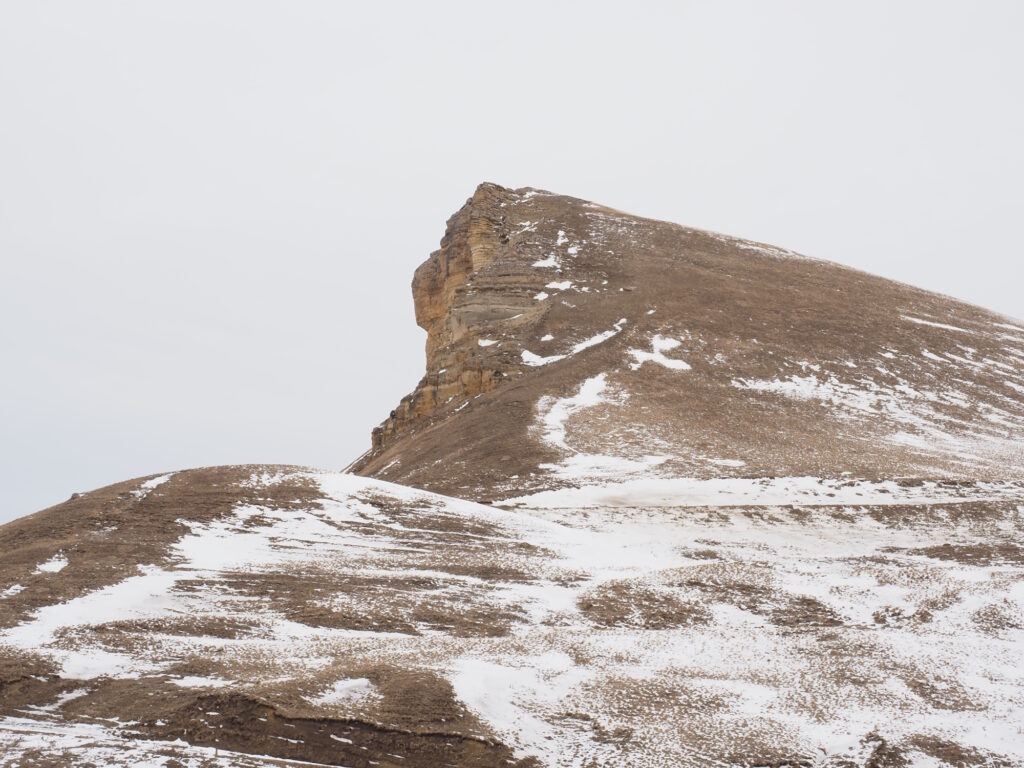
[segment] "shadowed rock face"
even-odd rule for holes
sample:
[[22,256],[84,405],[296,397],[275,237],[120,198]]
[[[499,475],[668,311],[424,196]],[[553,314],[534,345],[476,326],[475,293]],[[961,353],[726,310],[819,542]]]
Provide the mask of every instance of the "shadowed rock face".
[[[776,475],[1005,478],[1024,475],[1024,325],[958,301],[769,246],[620,213],[591,203],[530,189],[509,190],[485,183],[450,221],[441,246],[418,270],[412,286],[418,321],[427,331],[427,375],[374,434],[372,450],[352,467],[357,472],[456,495],[489,500],[603,477],[658,476]],[[589,380],[592,397],[577,400]]]
[[0,765],[344,766],[505,768],[581,766],[812,766],[853,768],[1024,765],[1020,728],[1024,635],[1024,326],[967,305],[775,248],[635,217],[550,193],[483,185],[450,221],[440,249],[415,273],[416,320],[427,330],[427,375],[378,431],[356,474],[264,465],[195,469],[117,483],[0,527]]

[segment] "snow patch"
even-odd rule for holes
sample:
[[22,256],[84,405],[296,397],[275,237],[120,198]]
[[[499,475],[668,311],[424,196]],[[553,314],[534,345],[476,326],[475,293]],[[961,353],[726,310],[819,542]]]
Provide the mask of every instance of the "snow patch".
[[592,675],[574,664],[571,658],[562,652],[551,652],[544,655],[518,660],[516,665],[497,663],[491,660],[472,657],[459,659],[455,662],[451,683],[458,698],[493,727],[500,737],[509,741],[513,747],[527,754],[552,755],[552,743],[558,735],[557,730],[539,714],[550,716],[563,709],[570,693],[588,680]]
[[[716,507],[792,505],[811,506],[858,505],[888,506],[892,505],[954,503],[962,501],[990,502],[1013,500],[1022,490],[1020,483],[978,483],[971,489],[946,488],[931,480],[916,486],[902,486],[893,481],[875,481],[819,478],[808,476],[766,478],[638,478],[620,482],[560,489],[504,500],[502,504],[539,509],[571,507],[577,508],[604,507]],[[552,432],[553,439],[564,441],[564,430]]]
[[1005,329],[1024,333],[1024,328],[1012,324],[1000,323],[992,323],[997,327]]
[[635,362],[630,364],[630,368],[635,371],[642,367],[645,362],[653,362],[673,370],[691,370],[691,366],[683,360],[665,357],[664,352],[680,347],[681,342],[677,339],[663,337],[656,334],[652,339],[652,352],[636,349],[629,349],[628,353],[634,358]]
[[591,347],[606,341],[620,332],[622,328],[627,322],[626,318],[621,318],[612,329],[605,331],[576,344],[570,353],[572,355]]
[[577,481],[584,479],[619,479],[623,476],[633,475],[648,471],[668,461],[668,456],[649,455],[634,459],[625,457],[600,454],[575,453],[556,463],[541,463],[540,468],[552,472],[555,476],[566,480]]
[[58,553],[50,559],[38,565],[34,572],[38,574],[43,572],[52,573],[57,573],[64,569],[70,563],[63,553]]
[[555,355],[543,357],[536,354],[528,350],[523,350],[521,356],[524,363],[535,367],[544,365],[564,359],[567,355]]
[[376,695],[376,688],[368,678],[351,678],[336,681],[331,687],[318,696],[306,699],[317,706],[330,706],[356,703]]
[[956,410],[972,408],[972,394],[945,385],[934,389],[915,389],[900,379],[879,383],[869,376],[862,375],[853,381],[839,379],[832,373],[804,375],[792,375],[785,379],[734,379],[731,384],[738,388],[801,400],[817,400],[832,407],[831,417],[844,420],[869,419],[879,425],[888,422],[893,431],[883,439],[908,446],[907,435],[918,435],[918,447],[927,447],[927,452],[965,458],[971,451],[972,461],[977,460],[976,452],[1015,452],[1014,440],[1005,427],[1024,428],[1024,421],[1018,412],[992,409],[985,418],[997,426],[988,432],[964,421]]
[[907,315],[901,315],[902,319],[906,320],[919,325],[954,331],[973,335],[977,335],[975,331],[970,330],[960,327],[943,323],[931,321]]
[[140,484],[138,488],[135,489],[130,493],[138,499],[143,499],[156,488],[170,480],[175,473],[169,473],[167,474],[152,478]]
[[584,381],[576,395],[570,397],[557,399],[548,397],[543,398],[537,406],[543,428],[542,439],[550,445],[567,450],[571,450],[567,444],[565,425],[570,416],[583,409],[593,407],[605,402],[603,395],[606,389],[606,374],[603,373]]
[[61,708],[65,704],[76,699],[84,697],[90,693],[89,689],[85,688],[81,688],[61,693],[58,697],[56,701],[49,705],[32,707],[33,710],[44,712],[53,712]]
[[[612,328],[575,344],[568,353],[543,357],[525,349],[521,354],[523,362],[531,366],[540,366],[561,360],[604,342],[619,333],[627,322],[627,318],[621,318]],[[552,338],[549,333],[542,341]]]
[[647,471],[664,463],[669,457],[652,455],[635,457],[610,456],[579,451],[567,444],[567,421],[582,410],[613,401],[608,395],[607,384],[607,374],[603,373],[584,381],[575,395],[564,398],[543,397],[538,403],[537,409],[541,440],[548,444],[570,454],[557,463],[546,463],[539,466],[561,478],[577,480],[588,478],[615,478]]

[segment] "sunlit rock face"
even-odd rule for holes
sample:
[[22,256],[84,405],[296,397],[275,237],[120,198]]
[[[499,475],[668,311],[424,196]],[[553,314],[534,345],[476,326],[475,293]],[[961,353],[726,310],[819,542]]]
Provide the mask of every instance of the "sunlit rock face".
[[215,467],[174,472],[118,483],[0,527],[0,765],[504,767],[826,766],[836,768],[1024,765],[1024,466],[1024,325],[980,309],[777,248],[636,217],[565,196],[484,184],[450,221],[441,246],[415,274],[416,321],[427,331],[427,375],[378,430],[352,473],[283,466]]
[[427,372],[417,387],[373,433],[373,449],[378,452],[440,408],[493,389],[520,372],[523,362],[487,335],[493,329],[527,329],[543,315],[543,308],[533,297],[542,289],[544,276],[514,254],[505,228],[507,191],[485,183],[450,220],[440,247],[415,272],[412,287],[417,323],[427,331]]

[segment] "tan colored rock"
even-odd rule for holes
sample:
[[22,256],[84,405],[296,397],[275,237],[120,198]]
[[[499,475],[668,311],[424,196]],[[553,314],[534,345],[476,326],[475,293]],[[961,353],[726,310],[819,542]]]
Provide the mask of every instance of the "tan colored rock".
[[[505,208],[510,191],[491,184],[482,184],[464,206],[450,219],[440,247],[415,272],[412,287],[417,324],[427,331],[425,377],[373,433],[373,451],[380,451],[394,439],[444,405],[495,389],[523,370],[522,361],[501,348],[499,338],[514,331],[521,331],[543,314],[533,296],[543,289],[546,276],[529,268],[524,254],[517,249],[518,240],[509,232]],[[487,269],[497,261],[502,269]]]

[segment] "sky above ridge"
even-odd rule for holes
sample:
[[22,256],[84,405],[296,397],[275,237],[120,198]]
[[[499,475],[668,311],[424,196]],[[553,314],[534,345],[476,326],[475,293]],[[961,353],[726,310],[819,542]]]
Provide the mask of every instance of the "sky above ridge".
[[638,214],[782,245],[1024,318],[1024,273],[1019,226],[1024,200],[1024,46],[1024,6],[1018,3],[878,2],[468,3],[204,2],[0,2],[0,523],[83,491],[134,476],[209,464],[273,462],[341,468],[369,446],[369,432],[422,375],[424,334],[415,324],[409,285],[414,268],[437,246],[446,220],[483,180],[574,195]]

